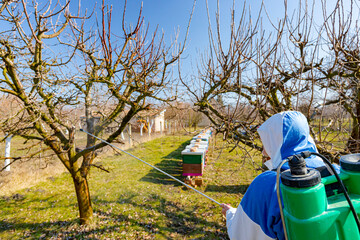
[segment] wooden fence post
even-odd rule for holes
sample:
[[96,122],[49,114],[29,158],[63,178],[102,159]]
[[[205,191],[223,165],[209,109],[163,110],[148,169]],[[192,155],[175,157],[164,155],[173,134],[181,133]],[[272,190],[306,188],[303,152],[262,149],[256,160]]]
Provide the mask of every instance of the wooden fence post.
[[141,122],[140,129],[140,136],[143,136],[143,133],[144,123]]
[[132,137],[131,124],[128,124],[128,128],[129,140],[129,145],[132,146]]
[[7,136],[6,138],[5,155],[5,167],[6,165],[5,171],[10,171],[10,158],[9,160],[10,156],[11,144],[11,140],[13,136],[11,135]]
[[121,136],[122,140],[125,140],[124,133],[124,129],[121,133]]
[[149,137],[150,137],[152,129],[153,123],[154,125],[154,120],[152,120],[150,124],[150,121],[148,121],[148,131]]

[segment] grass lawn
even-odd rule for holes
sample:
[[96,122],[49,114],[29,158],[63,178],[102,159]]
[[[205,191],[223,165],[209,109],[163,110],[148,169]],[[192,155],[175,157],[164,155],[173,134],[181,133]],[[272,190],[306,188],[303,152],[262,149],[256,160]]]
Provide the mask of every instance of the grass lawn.
[[[87,226],[79,226],[78,221],[78,213],[75,193],[70,175],[66,173],[49,178],[33,187],[21,190],[14,194],[0,197],[0,239],[227,239],[225,220],[221,215],[221,207],[194,191],[187,189],[175,181],[143,163],[123,153],[103,156],[97,160],[106,168],[110,169],[109,173],[94,168],[90,174],[89,181],[94,213],[94,222]],[[229,152],[229,148],[224,147],[221,140],[214,140],[211,145],[209,153],[210,158],[203,177],[206,183],[198,189],[218,201],[229,203],[236,207],[253,178],[260,173],[252,166],[253,162],[244,157],[243,152]],[[191,135],[170,135],[142,144],[128,152],[182,180],[181,152],[191,139]],[[247,154],[252,156],[255,162],[260,162],[260,154],[243,149]]]

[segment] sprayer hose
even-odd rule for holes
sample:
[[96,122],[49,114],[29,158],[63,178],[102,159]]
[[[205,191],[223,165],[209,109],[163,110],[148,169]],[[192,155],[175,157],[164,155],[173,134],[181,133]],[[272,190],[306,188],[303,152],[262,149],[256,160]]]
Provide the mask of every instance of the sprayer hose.
[[282,204],[280,192],[280,183],[279,178],[280,180],[280,174],[281,168],[287,161],[288,163],[288,159],[284,159],[286,160],[283,160],[277,169],[276,184],[276,188],[277,196],[280,212],[284,232],[285,240],[288,240],[288,237],[285,223],[285,219],[284,217]]

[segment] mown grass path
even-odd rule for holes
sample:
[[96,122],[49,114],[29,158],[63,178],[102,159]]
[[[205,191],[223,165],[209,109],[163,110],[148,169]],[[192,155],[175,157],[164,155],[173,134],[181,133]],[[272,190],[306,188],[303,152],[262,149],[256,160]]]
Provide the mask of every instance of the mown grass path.
[[[187,189],[175,181],[135,159],[122,153],[99,158],[98,162],[111,171],[109,173],[93,168],[89,179],[94,211],[94,222],[88,226],[80,226],[77,219],[78,215],[75,194],[70,175],[65,173],[59,176],[50,178],[46,181],[31,188],[22,190],[11,196],[0,196],[0,239],[227,239],[225,220],[221,215],[219,206],[194,191]],[[259,172],[254,170],[252,166],[243,162],[235,152],[230,153],[225,149],[221,149],[222,142],[212,143],[210,150],[210,159],[204,175],[205,184],[198,189],[218,201],[229,203],[236,206],[252,180]],[[140,145],[133,149],[129,150],[132,154],[182,180],[181,152],[190,141],[191,136],[176,135],[163,137]]]

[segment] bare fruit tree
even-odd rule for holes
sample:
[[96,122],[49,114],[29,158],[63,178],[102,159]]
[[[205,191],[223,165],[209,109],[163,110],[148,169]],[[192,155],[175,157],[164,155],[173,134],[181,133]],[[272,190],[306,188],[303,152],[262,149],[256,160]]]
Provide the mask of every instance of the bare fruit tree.
[[[0,54],[3,76],[0,82],[0,91],[17,99],[21,108],[18,113],[12,116],[12,120],[17,119],[20,124],[8,125],[9,119],[2,119],[1,125],[2,130],[35,142],[45,144],[57,157],[71,174],[76,191],[81,223],[86,224],[92,219],[93,213],[87,176],[91,168],[96,166],[94,162],[96,151],[106,146],[104,142],[96,142],[95,138],[88,135],[85,148],[79,148],[75,139],[76,127],[79,123],[79,116],[74,117],[81,110],[84,117],[88,132],[98,136],[103,133],[107,126],[116,123],[117,129],[105,137],[107,142],[112,142],[123,132],[126,125],[137,113],[148,109],[152,99],[158,102],[171,101],[176,97],[167,95],[172,80],[169,76],[173,64],[177,62],[184,48],[184,44],[179,44],[175,41],[169,46],[165,45],[164,37],[156,30],[151,32],[149,26],[145,25],[140,6],[138,19],[134,26],[125,25],[126,3],[123,12],[122,25],[113,25],[113,8],[102,3],[101,9],[92,11],[99,11],[101,18],[97,21],[91,12],[82,11],[80,4],[71,6],[70,2],[28,2],[24,0],[17,2],[3,1],[1,21],[7,28],[0,35]],[[76,9],[76,14],[71,13],[70,9]]]
[[[338,124],[337,128],[346,133],[347,138],[347,142],[344,150],[354,153],[358,153],[360,149],[360,77],[359,73],[360,69],[360,41],[358,20],[359,6],[355,1],[345,1],[339,0],[333,8],[327,8],[326,2],[322,0],[322,5],[323,15],[327,17],[324,26],[327,36],[328,54],[332,61],[327,68],[321,70],[324,80],[318,83],[320,87],[329,91],[330,95],[323,104],[330,106],[338,106],[345,113],[339,118],[335,119]],[[334,112],[333,115],[339,115]]]
[[[235,16],[235,1],[231,10],[230,31],[227,39],[222,36],[219,8],[215,16],[215,26],[210,22],[212,18],[209,13],[209,49],[201,57],[202,61],[198,68],[198,73],[190,80],[182,79],[197,109],[208,117],[225,139],[233,144],[235,148],[244,148],[241,143],[258,150],[262,149],[256,130],[257,126],[275,113],[288,110],[302,111],[308,119],[311,133],[317,144],[319,151],[333,159],[341,153],[358,152],[360,135],[359,131],[358,96],[357,80],[359,60],[357,15],[353,13],[359,11],[358,7],[353,1],[345,2],[350,6],[351,12],[344,1],[338,1],[334,4],[323,2],[323,4],[315,1],[300,1],[297,7],[289,11],[286,0],[284,3],[284,15],[275,21],[270,20],[265,5],[255,14],[245,4],[240,16]],[[353,122],[344,121],[349,114]],[[318,14],[320,10],[324,11],[322,15]],[[336,113],[329,114],[329,110]],[[351,128],[349,136],[347,131]]]
[[218,8],[215,19],[215,26],[211,22],[209,13],[209,38],[210,48],[202,57],[202,61],[198,68],[198,74],[193,76],[192,80],[182,79],[198,111],[206,115],[215,127],[218,133],[223,134],[224,139],[232,141],[238,148],[240,142],[256,149],[260,150],[261,146],[255,141],[256,127],[259,119],[266,119],[274,112],[269,105],[278,110],[286,108],[286,103],[282,104],[277,95],[277,91],[281,91],[282,87],[278,84],[278,80],[273,77],[275,69],[273,62],[277,60],[273,56],[277,53],[285,23],[280,21],[274,28],[276,34],[267,33],[263,28],[261,20],[262,7],[253,18],[245,3],[240,16],[235,16],[235,0],[231,12],[228,41],[223,41],[220,20],[220,12]]

